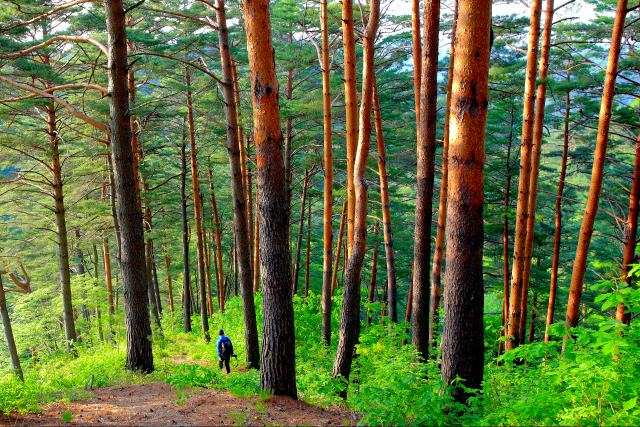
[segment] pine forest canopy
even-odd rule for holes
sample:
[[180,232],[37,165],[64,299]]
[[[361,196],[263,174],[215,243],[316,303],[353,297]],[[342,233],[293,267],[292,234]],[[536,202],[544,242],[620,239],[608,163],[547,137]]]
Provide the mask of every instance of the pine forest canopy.
[[[0,304],[5,340],[0,342],[0,371],[10,373],[0,389],[25,387],[46,370],[52,376],[59,360],[80,365],[99,350],[113,358],[105,367],[173,380],[183,372],[171,353],[194,352],[207,361],[219,326],[234,334],[234,347],[250,370],[244,374],[257,390],[328,405],[342,399],[368,423],[580,424],[637,422],[638,351],[636,242],[640,189],[640,81],[638,4],[623,0],[535,0],[492,4],[489,0],[336,1],[238,0],[0,0]],[[82,384],[73,381],[32,387],[24,395],[47,396]],[[35,410],[29,402],[0,393],[1,411]],[[521,402],[521,418],[499,402],[506,399]]]

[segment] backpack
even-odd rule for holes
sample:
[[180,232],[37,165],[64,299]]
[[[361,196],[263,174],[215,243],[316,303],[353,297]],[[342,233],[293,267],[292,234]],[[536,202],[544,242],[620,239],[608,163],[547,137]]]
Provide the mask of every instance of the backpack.
[[220,353],[222,358],[225,359],[230,358],[232,354],[233,350],[231,341],[227,338],[227,339],[220,342]]

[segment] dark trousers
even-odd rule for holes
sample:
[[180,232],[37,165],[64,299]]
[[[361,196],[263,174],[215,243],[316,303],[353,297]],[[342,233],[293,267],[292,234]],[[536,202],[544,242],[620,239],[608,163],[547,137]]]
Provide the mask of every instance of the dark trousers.
[[222,358],[222,361],[219,361],[219,368],[221,369],[223,368],[223,364],[225,365],[227,374],[231,373],[230,372],[230,367],[229,363],[230,361],[230,357],[225,357],[227,358]]

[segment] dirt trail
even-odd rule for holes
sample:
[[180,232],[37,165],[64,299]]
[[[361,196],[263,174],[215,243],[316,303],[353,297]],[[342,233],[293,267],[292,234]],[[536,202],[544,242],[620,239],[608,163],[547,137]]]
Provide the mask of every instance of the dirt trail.
[[136,426],[143,425],[166,426],[221,426],[242,425],[251,426],[274,425],[314,425],[339,426],[356,424],[359,418],[357,414],[344,410],[319,408],[304,402],[276,396],[265,402],[257,398],[248,398],[237,397],[228,392],[198,388],[178,390],[164,383],[122,386],[94,389],[92,398],[67,403],[55,403],[44,406],[43,412],[21,415],[0,416],[0,425],[20,426],[27,425],[43,426],[78,425],[101,425]]

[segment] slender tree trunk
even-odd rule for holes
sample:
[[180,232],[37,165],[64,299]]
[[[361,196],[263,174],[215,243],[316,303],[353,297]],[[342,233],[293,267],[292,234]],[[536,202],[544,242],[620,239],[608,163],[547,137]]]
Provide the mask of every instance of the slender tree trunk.
[[322,56],[323,102],[324,158],[324,168],[325,174],[324,178],[323,233],[323,271],[322,294],[322,340],[328,347],[331,342],[332,280],[333,276],[332,265],[333,233],[332,224],[333,206],[333,170],[332,137],[332,123],[331,100],[329,47],[328,32],[328,0],[321,0],[320,11],[320,19],[322,38]]
[[417,188],[416,196],[413,280],[414,284],[412,330],[412,343],[416,348],[419,355],[426,360],[429,353],[429,321],[430,275],[432,204],[435,166],[436,136],[437,115],[436,117],[439,24],[440,10],[440,0],[427,0],[424,4],[424,24],[423,43],[424,47],[422,69],[420,99],[420,121],[417,152]]
[[354,27],[353,4],[353,0],[342,0],[342,20],[344,59],[344,81],[345,89],[346,121],[345,125],[346,133],[347,175],[347,199],[348,203],[347,224],[347,234],[348,250],[345,255],[349,256],[351,252],[354,238],[354,226],[356,198],[354,187],[354,169],[358,140],[358,107],[356,82],[357,78]]
[[[506,332],[509,315],[509,260],[508,256],[509,250],[509,231],[508,212],[510,195],[511,181],[511,166],[510,157],[513,137],[514,109],[512,105],[510,117],[509,138],[506,161],[506,180],[504,204],[503,223],[503,272],[504,282],[502,320],[502,325],[503,329],[500,334],[502,338]],[[502,355],[502,350],[504,345],[504,341],[499,341],[498,356]]]
[[[488,100],[488,77],[490,50],[489,37],[491,29],[491,2],[487,0],[461,0],[459,4],[459,11],[454,64],[454,75],[450,123],[452,131],[449,142],[449,166],[446,241],[445,303],[442,342],[442,380],[449,385],[459,377],[464,380],[464,387],[477,390],[482,384],[484,359],[483,318],[484,299],[482,261],[483,255],[483,229],[485,134]],[[465,403],[470,395],[456,382],[454,396],[456,400]]]
[[2,272],[0,272],[0,314],[2,318],[3,329],[4,329],[6,341],[10,356],[14,373],[14,375],[19,377],[22,382],[24,382],[23,372],[21,366],[17,349],[14,337],[7,307],[5,291],[4,290],[2,280]]
[[390,322],[397,323],[397,290],[396,279],[395,258],[391,226],[390,207],[390,202],[388,184],[388,178],[386,168],[386,152],[384,142],[381,113],[378,94],[377,83],[374,75],[374,84],[373,103],[376,134],[378,153],[378,164],[380,179],[380,190],[382,209],[384,241],[386,262],[388,289],[389,318]]
[[209,171],[209,178],[211,197],[211,202],[214,216],[215,226],[216,253],[217,255],[216,259],[217,265],[217,279],[218,287],[219,307],[222,312],[224,312],[225,302],[223,285],[224,281],[222,257],[221,235],[220,222],[216,201],[211,167],[209,166],[208,173]]
[[598,207],[603,178],[603,173],[605,164],[609,130],[617,70],[625,19],[627,11],[627,0],[618,0],[612,35],[599,119],[597,139],[588,198],[582,223],[573,268],[566,316],[567,328],[573,328],[577,326],[588,253]]
[[104,0],[107,27],[109,52],[108,63],[111,144],[114,169],[115,185],[117,194],[118,216],[122,234],[121,273],[124,287],[127,348],[126,369],[150,373],[154,371],[152,348],[149,338],[151,334],[150,322],[147,307],[147,285],[144,276],[144,241],[141,212],[136,199],[136,181],[132,165],[134,158],[131,146],[131,131],[129,101],[127,95],[127,52],[125,15],[122,0]]
[[181,199],[180,204],[181,208],[182,230],[183,254],[183,296],[184,326],[184,332],[187,333],[192,331],[191,319],[192,309],[191,294],[189,248],[189,231],[187,215],[186,180],[187,171],[186,152],[186,136],[184,132],[184,118],[182,124],[183,130],[181,152]]
[[[260,249],[260,233],[258,215],[259,215],[258,206],[258,189],[256,185],[256,214],[255,231],[254,233],[255,237],[253,262],[254,260],[253,279],[253,284],[254,292],[258,292],[260,289],[260,263],[259,259]],[[287,241],[288,243],[288,236]]]
[[[630,264],[634,262],[637,237],[638,216],[640,195],[640,135],[636,147],[634,171],[629,204],[628,225],[628,235],[623,254],[622,277],[627,287],[631,287],[631,277],[628,273]],[[616,319],[625,325],[629,325],[631,320],[631,312],[625,312],[629,309],[624,304],[620,303],[617,308]]]
[[536,315],[537,307],[536,309],[537,299],[537,294],[535,291],[533,294],[532,306],[530,323],[529,332],[529,337],[528,339],[529,343],[532,343],[534,339],[534,323]]
[[[377,241],[375,244],[374,242],[372,261],[371,273],[371,277],[369,289],[369,295],[368,300],[369,304],[373,304],[374,298],[376,285],[377,271],[378,249]],[[367,310],[366,322],[369,326],[371,323],[371,311]],[[375,224],[374,232],[377,237],[379,233],[379,223],[377,220]],[[376,91],[374,93],[374,98],[375,100]],[[373,90],[375,91],[375,85]]]
[[299,228],[296,247],[295,260],[293,276],[293,289],[292,287],[293,294],[297,294],[297,285],[299,276],[301,251],[303,231],[304,218],[306,198],[307,191],[309,179],[309,170],[307,169],[305,173],[301,203],[301,212],[299,222]]
[[187,67],[185,75],[187,88],[188,119],[191,159],[191,165],[196,232],[197,252],[198,274],[200,297],[200,311],[204,342],[209,343],[210,341],[207,308],[205,273],[204,244],[202,225],[202,213],[200,199],[200,193],[198,171],[193,112],[191,106],[190,74]]
[[[558,274],[562,226],[562,213],[561,206],[566,174],[568,154],[569,130],[570,100],[570,92],[567,90],[566,99],[566,107],[564,119],[564,128],[563,153],[557,194],[555,202],[555,224],[554,245],[551,278],[549,299],[545,333],[545,343],[550,342],[550,326],[554,321],[555,306],[557,290]],[[569,74],[567,71],[567,81],[569,81]]]
[[203,246],[205,262],[206,277],[207,293],[207,305],[208,309],[209,317],[211,317],[213,313],[213,300],[211,282],[211,256],[208,244],[207,237],[206,223],[204,211],[204,203],[203,194],[201,191],[200,196],[202,219],[202,226]]
[[[379,0],[370,0],[370,14],[363,38],[363,68],[362,101],[360,111],[358,144],[353,178],[356,203],[354,226],[354,236],[353,243],[349,257],[343,296],[338,347],[333,369],[333,377],[345,382],[345,389],[340,392],[340,396],[346,399],[351,366],[360,330],[360,275],[364,259],[367,233],[366,225],[368,193],[366,179],[366,170],[371,133],[371,115],[373,100],[374,57],[374,44],[379,22]],[[344,0],[343,5],[348,2]]]
[[275,394],[297,398],[295,363],[295,336],[290,267],[291,263],[288,240],[288,206],[285,188],[285,174],[282,153],[282,139],[278,98],[278,84],[275,65],[268,0],[245,0],[241,3],[246,27],[249,65],[251,72],[251,89],[254,111],[254,141],[256,148],[256,163],[259,198],[258,219],[264,244],[260,253],[263,301],[263,333],[260,384],[261,388]]
[[527,307],[535,227],[535,216],[538,187],[539,166],[540,162],[546,99],[546,80],[548,73],[549,59],[551,43],[551,32],[554,10],[554,0],[547,0],[546,6],[545,21],[542,37],[542,44],[538,76],[541,82],[537,87],[537,93],[535,119],[533,132],[530,185],[529,194],[527,226],[525,249],[525,258],[523,276],[523,284],[521,305],[520,338],[520,343],[524,345],[526,332],[527,314]]
[[110,204],[116,238],[117,246],[116,259],[120,269],[121,251],[121,235],[117,212],[116,203],[116,198],[115,183],[114,179],[112,159],[110,155],[106,155],[109,173],[110,202]]
[[[247,195],[250,199],[250,185],[246,181],[247,177],[246,164],[246,153],[241,156],[242,141],[242,127],[240,121],[241,114],[237,78],[231,59],[224,0],[216,0],[216,12],[222,75],[223,83],[223,95],[225,102],[225,114],[227,126],[227,150],[229,157],[234,218],[234,278],[237,293],[238,277],[239,277],[242,297],[243,313],[245,333],[246,363],[251,369],[258,369],[260,365],[260,354],[254,296],[252,284],[250,225],[249,221],[251,217],[248,212],[251,202],[247,203]],[[222,278],[221,249],[219,245],[219,273]],[[224,289],[222,289],[221,300],[223,300]],[[234,87],[238,96],[234,96]],[[246,168],[243,173],[243,163]],[[220,245],[219,240],[215,244]],[[225,308],[223,303],[221,309]]]
[[306,257],[305,280],[305,298],[308,297],[309,290],[310,270],[309,272],[310,266],[310,261],[311,239],[311,201],[310,198],[308,202],[307,225],[307,240]]
[[104,237],[103,240],[103,253],[105,273],[105,279],[107,295],[108,307],[108,313],[111,317],[115,313],[114,308],[113,287],[112,280],[111,263],[108,242],[108,238]]
[[523,292],[523,279],[525,259],[525,244],[526,240],[531,166],[532,137],[535,109],[535,89],[538,49],[540,30],[540,20],[542,0],[533,0],[531,7],[529,42],[525,80],[522,138],[516,222],[510,298],[509,323],[507,334],[506,351],[516,348],[520,342],[521,304]]
[[[95,309],[96,319],[98,326],[98,331],[100,342],[104,342],[104,336],[102,327],[101,308],[100,300],[96,298],[96,307]],[[93,246],[94,271],[94,277],[97,282],[98,278],[99,269],[98,266],[98,255],[97,246],[94,240],[92,247]]]
[[64,195],[62,185],[62,179],[61,168],[58,145],[58,134],[56,124],[55,106],[51,105],[47,107],[48,130],[51,146],[51,163],[53,191],[55,202],[55,208],[58,243],[58,254],[63,311],[63,317],[67,350],[67,354],[72,352],[73,343],[77,340],[71,293],[71,281],[69,261],[69,255],[66,222],[66,211],[64,203]]
[[[413,290],[413,281],[411,276],[409,283],[410,281],[409,293],[408,291],[407,302],[407,306],[405,314],[405,322],[411,322],[412,312]],[[408,345],[408,341],[405,337],[402,341],[402,345]],[[409,334],[410,330],[408,329],[404,329],[404,334]]]
[[458,1],[456,0],[454,7],[454,14],[451,32],[451,37],[450,60],[448,72],[447,93],[443,143],[441,188],[440,190],[438,214],[438,222],[435,245],[431,278],[430,312],[429,317],[429,342],[432,349],[435,349],[437,345],[437,339],[436,334],[439,321],[438,312],[440,306],[441,292],[441,281],[442,261],[444,253],[444,241],[446,225],[447,195],[448,165],[448,155],[449,139],[450,131],[449,124],[451,105],[451,97],[454,65],[455,45],[455,36],[457,24],[458,5]]
[[338,235],[338,243],[336,247],[336,256],[334,265],[333,269],[333,273],[331,285],[331,296],[335,295],[336,284],[337,282],[338,265],[341,255],[341,251],[343,239],[344,231],[344,227],[346,220],[346,212],[348,203],[346,200],[343,204],[343,207],[341,216],[341,220]]
[[414,69],[414,95],[417,138],[420,133],[420,98],[422,69],[422,45],[420,37],[420,0],[412,0],[412,54]]

